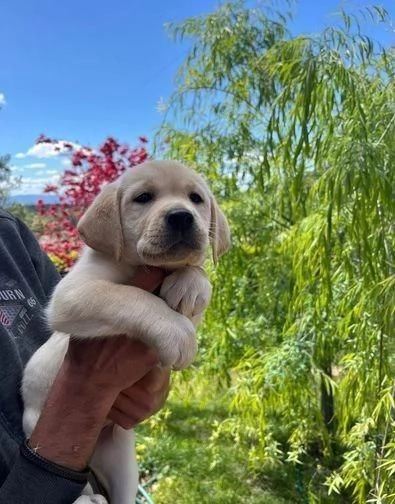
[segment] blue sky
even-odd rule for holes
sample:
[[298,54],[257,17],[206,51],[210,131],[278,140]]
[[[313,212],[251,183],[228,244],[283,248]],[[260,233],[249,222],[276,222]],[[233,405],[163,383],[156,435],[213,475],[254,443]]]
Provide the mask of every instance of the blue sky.
[[[0,125],[0,153],[11,153],[15,175],[22,175],[24,183],[18,192],[35,194],[64,167],[61,159],[26,155],[40,132],[58,138],[95,146],[110,134],[123,141],[133,142],[142,133],[150,138],[161,121],[157,109],[158,100],[168,97],[173,88],[173,76],[185,53],[185,48],[174,43],[165,33],[164,23],[211,11],[219,5],[219,1],[209,0],[115,0],[111,2],[98,0],[70,0],[63,2],[52,0],[2,0],[0,10]],[[295,7],[294,31],[312,33],[333,22],[333,13],[338,11],[340,5],[365,5],[359,0],[347,3],[333,0],[300,0]],[[382,29],[375,34],[386,45],[395,43],[395,34]],[[384,0],[381,4],[395,17],[395,0]]]

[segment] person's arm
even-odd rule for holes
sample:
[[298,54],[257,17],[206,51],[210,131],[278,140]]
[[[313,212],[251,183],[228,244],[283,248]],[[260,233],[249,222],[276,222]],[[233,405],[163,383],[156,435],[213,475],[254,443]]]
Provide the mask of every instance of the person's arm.
[[[87,460],[96,434],[92,431],[88,435],[90,445],[82,448],[84,453],[77,463],[73,455],[71,464],[63,466],[56,463],[58,459],[51,460],[50,449],[58,453],[59,446],[54,445],[60,441],[66,446],[63,457],[71,445],[71,440],[65,431],[60,436],[60,427],[66,423],[70,427],[79,423],[82,415],[86,423],[89,414],[92,420],[92,410],[75,411],[75,398],[83,398],[80,386],[77,394],[73,393],[77,387],[66,379],[70,374],[62,370],[56,383],[48,410],[45,409],[41,421],[37,424],[36,443],[45,445],[43,454],[26,444],[21,444],[19,456],[14,460],[12,468],[0,489],[0,504],[70,504],[79,496],[87,481],[87,471],[74,471],[74,467],[82,467],[82,460]],[[29,276],[32,284],[46,296],[50,295],[60,277],[46,255],[41,250],[32,233],[22,224],[6,214],[1,218],[1,235],[3,246],[3,254],[14,260],[16,275],[22,273]],[[141,393],[136,396],[130,382],[122,384],[120,396],[127,392],[132,399],[125,406],[123,400],[120,407],[127,415],[137,420],[142,418],[139,408]],[[105,400],[101,408],[95,410],[95,429],[102,421],[109,403]],[[74,409],[69,410],[67,422],[59,413],[65,405],[66,398]],[[156,411],[159,401],[154,398],[165,395],[154,393],[151,398],[152,412]],[[104,396],[100,394],[93,394],[90,398],[99,404]],[[149,414],[149,408],[144,410],[144,417]],[[72,343],[71,350],[79,342]],[[116,414],[113,420],[118,424]],[[116,397],[114,389],[111,397]],[[107,411],[109,418],[113,413]],[[131,371],[129,367],[128,371],[129,379]],[[70,395],[75,396],[70,401]],[[10,269],[9,274],[14,274]],[[37,444],[34,448],[40,448]]]
[[129,388],[147,374],[157,363],[157,356],[142,343],[122,337],[104,340],[72,341],[61,369],[56,379],[39,420],[28,443],[22,446],[19,457],[0,491],[0,504],[70,504],[79,496],[87,480],[87,467],[98,437],[115,400],[122,390]]
[[[29,441],[30,447],[41,456],[59,465],[78,471],[84,470],[87,466],[104,423],[108,417],[118,423],[116,418],[124,418],[129,415],[129,423],[141,420],[143,415],[153,414],[153,409],[159,406],[146,399],[148,395],[154,398],[160,397],[159,389],[151,390],[161,385],[164,379],[155,372],[159,360],[156,352],[138,341],[133,341],[125,335],[106,339],[88,340],[71,340],[68,351],[41,415]],[[147,271],[142,270],[143,276],[136,275],[132,282],[148,290],[154,290],[163,278],[163,273],[157,270]]]
[[[87,479],[87,474],[70,472],[62,468],[43,460],[23,443],[23,437],[21,417],[21,400],[18,387],[24,363],[29,354],[47,337],[48,333],[38,317],[29,326],[35,326],[36,330],[27,331],[24,338],[13,339],[0,327],[1,344],[0,369],[3,373],[3,378],[0,390],[0,402],[6,409],[0,411],[1,440],[7,441],[0,447],[1,462],[0,504],[30,504],[34,502],[56,504],[73,502],[81,493]],[[34,236],[24,224],[8,213],[0,209],[0,276],[21,293],[24,300],[30,296],[35,303],[44,304],[60,278],[53,265],[39,246]],[[15,374],[4,379],[4,370]],[[12,391],[6,389],[7,383],[12,385]],[[12,366],[4,364],[12,362]],[[1,285],[1,290],[6,287]]]
[[124,335],[103,340],[72,341],[62,367],[58,375],[44,409],[29,441],[30,447],[41,456],[57,464],[76,471],[83,471],[87,466],[102,428],[117,397],[121,391],[132,386],[147,374],[158,362],[157,354],[138,341],[132,341]]

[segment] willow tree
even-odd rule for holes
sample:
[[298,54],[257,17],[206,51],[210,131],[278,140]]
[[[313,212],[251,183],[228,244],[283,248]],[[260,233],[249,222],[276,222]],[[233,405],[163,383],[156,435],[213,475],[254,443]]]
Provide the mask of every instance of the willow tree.
[[311,502],[395,502],[394,331],[395,279],[394,271],[395,157],[395,107],[394,52],[381,47],[363,33],[363,25],[389,22],[387,12],[378,8],[367,9],[356,15],[342,13],[336,25],[315,36],[291,36],[288,11],[278,12],[268,8],[249,9],[242,3],[229,3],[210,15],[190,19],[169,27],[177,40],[188,40],[189,53],[178,73],[175,92],[169,100],[160,139],[167,145],[167,154],[196,165],[209,177],[231,220],[234,247],[215,272],[217,289],[202,335],[202,367],[222,379],[223,386],[232,385],[233,405],[228,419],[219,426],[214,440],[228,435],[248,447],[250,470],[260,472],[267,466],[297,467],[302,495]]

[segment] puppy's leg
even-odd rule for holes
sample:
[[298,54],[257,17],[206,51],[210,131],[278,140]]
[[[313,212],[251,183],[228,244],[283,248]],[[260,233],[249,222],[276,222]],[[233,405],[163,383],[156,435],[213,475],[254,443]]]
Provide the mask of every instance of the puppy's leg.
[[111,504],[129,504],[135,501],[138,489],[138,468],[135,450],[135,436],[133,430],[125,430],[120,427],[115,425],[111,425],[103,430],[100,436],[93,455],[91,463],[92,468],[108,490],[111,497]]
[[127,334],[141,339],[144,343],[157,349],[162,364],[166,366],[186,367],[193,359],[197,350],[194,326],[188,318],[173,310],[161,299],[143,290],[132,286],[114,284],[108,281],[79,278],[72,272],[59,285],[57,291],[52,299],[47,313],[50,324],[53,329],[80,337],[106,337],[110,335]]
[[193,266],[186,266],[188,267],[178,269],[165,278],[161,288],[160,295],[172,309],[177,311],[190,319],[196,326],[200,320],[204,311],[207,307],[211,298],[212,288],[206,273],[202,268]]

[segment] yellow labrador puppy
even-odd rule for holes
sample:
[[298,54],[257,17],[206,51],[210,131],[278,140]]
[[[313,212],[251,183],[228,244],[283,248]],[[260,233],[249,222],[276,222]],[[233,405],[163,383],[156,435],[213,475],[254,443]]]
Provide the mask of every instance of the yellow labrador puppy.
[[[25,434],[29,437],[35,426],[49,391],[67,350],[69,333],[81,338],[104,337],[111,335],[129,334],[156,348],[163,365],[181,369],[191,364],[197,350],[195,326],[210,300],[211,286],[201,266],[206,256],[207,248],[211,244],[214,261],[227,250],[230,244],[229,228],[225,217],[203,179],[182,164],[171,161],[148,161],[123,174],[118,180],[105,186],[81,219],[77,227],[86,245],[78,261],[66,277],[57,285],[47,310],[48,321],[55,333],[32,357],[26,367],[22,387],[25,408],[23,417]],[[91,463],[92,468],[103,477],[113,504],[130,504],[137,494],[138,472],[134,447],[134,433],[113,425],[113,436],[98,442]],[[139,265],[161,266],[171,271],[161,286],[160,297],[128,285],[135,269]],[[77,500],[78,504],[105,503],[105,499],[94,494],[88,485],[83,495]]]

